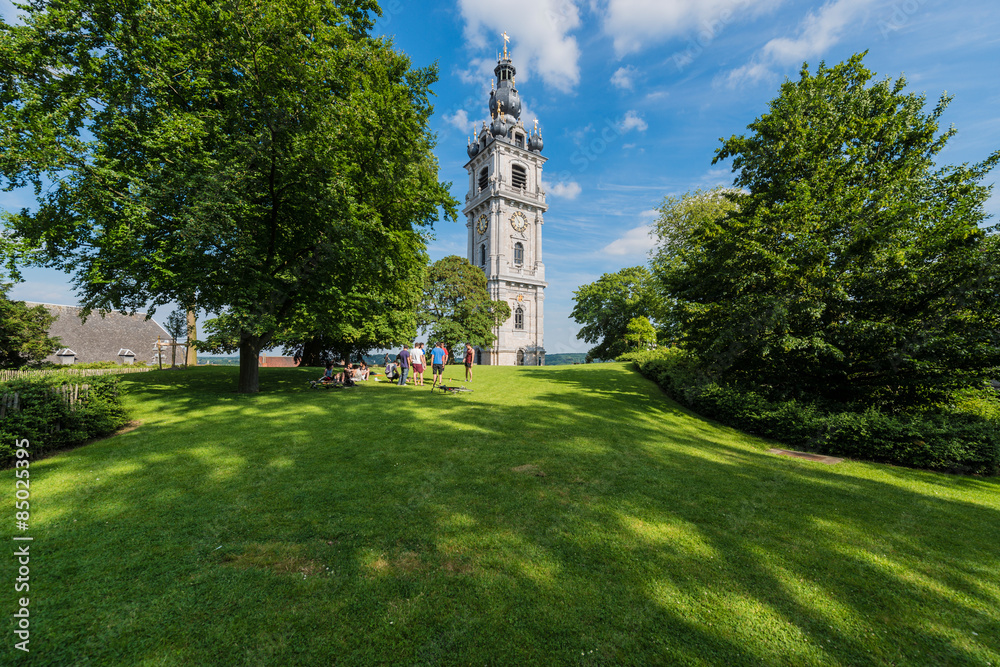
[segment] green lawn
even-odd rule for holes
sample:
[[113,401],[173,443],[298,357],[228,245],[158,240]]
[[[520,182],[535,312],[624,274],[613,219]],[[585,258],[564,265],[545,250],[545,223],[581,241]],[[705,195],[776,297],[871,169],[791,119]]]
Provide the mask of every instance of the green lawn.
[[[472,394],[450,395],[373,383],[347,390],[311,391],[306,384],[318,371],[262,369],[262,395],[235,396],[236,368],[203,368],[125,376],[139,429],[32,464],[31,664],[255,665],[338,664],[575,665],[1000,665],[1000,480],[959,477],[853,462],[831,466],[769,455],[767,443],[694,417],[621,363],[553,368],[477,368]],[[0,538],[11,545],[13,470],[0,472],[7,515]],[[3,558],[4,613],[12,630],[14,563]],[[8,630],[0,662],[22,659]],[[460,380],[462,369],[453,366],[445,374]]]

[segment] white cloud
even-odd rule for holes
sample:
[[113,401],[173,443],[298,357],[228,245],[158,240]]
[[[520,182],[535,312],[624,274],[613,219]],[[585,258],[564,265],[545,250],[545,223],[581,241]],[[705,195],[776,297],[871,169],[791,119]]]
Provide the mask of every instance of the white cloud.
[[604,0],[603,5],[604,31],[612,37],[616,53],[620,56],[641,50],[645,44],[683,36],[693,35],[703,41],[711,42],[725,27],[740,18],[752,16],[774,9],[784,0],[700,0],[696,2],[689,0]]
[[756,62],[751,62],[729,72],[725,79],[729,87],[734,88],[746,84],[754,84],[761,81],[774,78],[777,75],[771,70],[769,66]]
[[632,90],[634,87],[634,80],[638,72],[637,68],[630,65],[618,69],[612,76],[610,80],[615,87],[625,90]]
[[497,64],[492,58],[474,58],[469,61],[469,66],[464,69],[456,69],[456,73],[461,81],[468,85],[475,85],[484,86],[488,96],[488,92],[491,80],[495,79],[494,70]]
[[798,26],[798,36],[794,38],[782,37],[772,39],[746,64],[730,72],[726,78],[728,85],[734,87],[744,84],[750,84],[776,77],[771,67],[797,65],[806,60],[823,54],[840,41],[844,32],[853,25],[857,25],[859,16],[879,0],[830,0],[816,12],[810,12]]
[[444,120],[450,125],[461,131],[468,133],[470,130],[470,122],[468,113],[464,109],[460,109],[451,115],[444,114]]
[[839,41],[842,33],[848,26],[854,24],[857,15],[872,4],[874,0],[835,0],[822,6],[818,13],[811,12],[800,25],[800,35],[797,39],[781,38],[773,39],[765,45],[762,51],[763,56],[772,62],[785,65],[799,64],[804,60],[822,54]]
[[517,23],[517,29],[510,32],[512,57],[523,81],[536,73],[549,85],[563,91],[569,91],[579,83],[580,76],[579,63],[580,51],[576,38],[569,34],[581,25],[579,10],[575,0],[508,0],[500,6],[492,0],[459,0],[459,8],[466,23],[465,34],[468,43],[473,49],[493,48],[503,49],[502,31],[511,29],[511,16],[522,16],[531,18]]
[[604,254],[614,256],[622,256],[645,255],[655,245],[655,241],[651,234],[651,225],[642,225],[642,226],[631,229],[622,237],[605,246],[600,252]]
[[629,110],[619,124],[619,129],[622,134],[635,130],[642,132],[648,129],[648,125],[640,115],[634,110]]
[[571,200],[576,199],[582,192],[581,186],[575,181],[564,182],[552,184],[543,184],[547,192],[553,196]]

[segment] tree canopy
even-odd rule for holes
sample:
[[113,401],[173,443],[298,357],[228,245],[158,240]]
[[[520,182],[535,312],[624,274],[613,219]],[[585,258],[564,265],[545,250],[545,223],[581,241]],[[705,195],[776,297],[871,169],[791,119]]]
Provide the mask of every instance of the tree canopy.
[[582,286],[574,292],[575,306],[570,317],[579,324],[583,325],[578,333],[577,338],[596,345],[588,353],[591,358],[608,360],[613,359],[633,349],[628,340],[630,322],[638,317],[652,318],[658,302],[653,288],[650,271],[646,267],[638,266],[623,269],[615,273],[604,274],[597,281]]
[[438,178],[428,121],[435,68],[415,69],[388,41],[369,37],[378,5],[368,0],[268,0],[252,4],[198,0],[141,0],[123,5],[105,0],[70,0],[57,6],[39,2],[27,6],[24,26],[0,25],[5,45],[0,57],[0,172],[7,186],[35,185],[39,207],[10,217],[7,224],[24,244],[40,247],[45,263],[71,272],[85,308],[133,311],[173,302],[221,315],[215,323],[216,341],[241,351],[240,392],[258,390],[257,356],[281,331],[332,315],[333,321],[358,323],[351,309],[378,309],[401,284],[417,285],[425,262],[420,228],[434,223],[440,206],[453,219],[456,204]]
[[725,139],[714,161],[732,158],[736,190],[727,195],[734,205],[725,216],[697,224],[674,261],[657,267],[667,293],[677,300],[677,318],[682,322],[683,342],[718,377],[783,394],[801,393],[836,401],[861,401],[899,408],[924,402],[958,386],[981,383],[986,373],[1000,363],[1000,249],[995,229],[987,229],[983,205],[991,190],[979,182],[1000,159],[998,150],[976,165],[938,166],[934,162],[956,130],[939,131],[939,122],[950,98],[942,97],[930,113],[925,111],[925,97],[905,92],[906,79],[872,81],[874,74],[863,66],[863,53],[831,68],[821,64],[813,75],[804,65],[798,81],[786,81],[766,113],[749,125],[750,134]]
[[481,268],[473,265],[463,258],[454,255],[443,258],[430,266],[425,280],[422,300],[417,313],[417,321],[420,328],[427,329],[429,340],[445,342],[447,349],[456,349],[462,342],[485,348],[491,347],[497,339],[496,329],[511,317],[511,308],[505,301],[490,300],[485,273]]
[[0,282],[0,368],[17,369],[34,362],[40,362],[57,349],[61,341],[57,338],[49,337],[48,330],[56,319],[42,306],[28,307],[23,301],[10,301],[7,296],[11,286]]
[[737,207],[732,196],[739,193],[731,188],[717,187],[706,191],[699,189],[677,196],[667,196],[657,209],[659,217],[654,221],[651,234],[656,240],[656,245],[653,250],[650,263],[655,272],[658,266],[665,268],[680,262],[692,249],[692,244],[696,243],[695,230],[712,227],[715,222]]

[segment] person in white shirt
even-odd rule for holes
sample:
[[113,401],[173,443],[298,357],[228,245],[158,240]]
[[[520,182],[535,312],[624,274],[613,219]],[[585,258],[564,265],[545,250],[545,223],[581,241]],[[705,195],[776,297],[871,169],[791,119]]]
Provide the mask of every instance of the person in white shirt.
[[419,342],[415,346],[411,353],[411,363],[413,367],[415,386],[424,386],[424,372],[426,359],[423,347],[425,343]]

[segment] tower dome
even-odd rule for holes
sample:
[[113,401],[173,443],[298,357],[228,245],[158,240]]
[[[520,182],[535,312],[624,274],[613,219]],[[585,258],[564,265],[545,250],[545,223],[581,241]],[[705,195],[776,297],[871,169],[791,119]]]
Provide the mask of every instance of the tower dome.
[[528,142],[528,147],[530,151],[541,152],[544,146],[544,143],[536,120],[534,124],[534,128]]
[[522,106],[518,92],[515,86],[516,69],[509,58],[505,56],[500,60],[494,71],[497,77],[497,86],[495,91],[491,93],[491,110],[496,110],[499,102],[499,109],[513,121],[517,121],[520,117]]
[[493,136],[497,138],[505,136],[509,133],[511,125],[507,122],[505,114],[501,111],[494,111],[493,120],[490,127],[490,131]]

